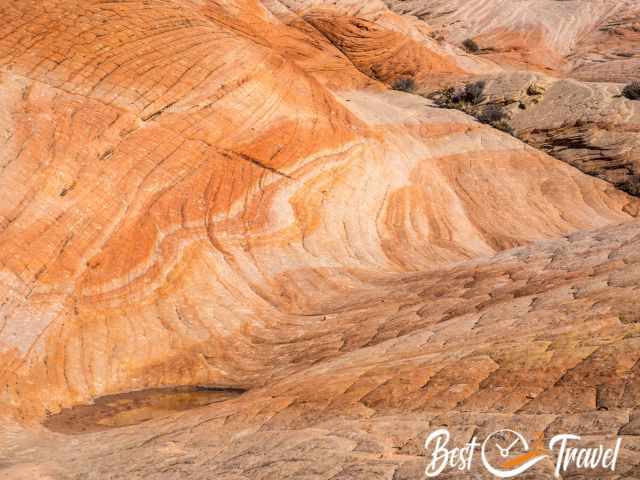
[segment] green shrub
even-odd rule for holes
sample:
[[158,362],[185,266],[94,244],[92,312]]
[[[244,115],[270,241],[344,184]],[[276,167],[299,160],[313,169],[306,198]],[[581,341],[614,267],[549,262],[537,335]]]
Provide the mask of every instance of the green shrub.
[[428,97],[433,99],[436,105],[442,108],[456,108],[454,99],[457,95],[455,87],[448,87],[440,91],[436,91]]
[[441,91],[435,93],[432,97],[437,105],[444,108],[453,108],[465,111],[471,106],[479,104],[484,98],[485,81],[478,81],[465,85],[464,89],[457,89],[453,87],[448,87]]
[[511,135],[515,136],[515,132],[513,128],[508,122],[505,118],[502,120],[495,122],[493,122],[490,124],[492,127],[502,131]]

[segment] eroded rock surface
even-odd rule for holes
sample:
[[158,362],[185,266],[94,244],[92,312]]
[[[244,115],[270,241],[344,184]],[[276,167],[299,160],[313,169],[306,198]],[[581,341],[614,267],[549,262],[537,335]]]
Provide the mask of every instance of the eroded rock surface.
[[[460,442],[516,425],[524,435],[548,437],[569,431],[584,437],[591,444],[606,443],[619,433],[624,439],[616,477],[610,472],[595,471],[592,478],[634,478],[638,473],[637,407],[640,400],[640,317],[640,224],[636,222],[595,232],[578,233],[560,240],[544,242],[427,273],[405,274],[380,280],[367,289],[355,289],[332,305],[332,311],[308,321],[307,337],[287,346],[341,344],[339,355],[280,373],[265,385],[234,399],[134,426],[70,437],[45,431],[34,432],[8,424],[0,435],[0,441],[16,471],[37,467],[54,478],[128,478],[139,476],[155,478],[302,478],[421,478],[426,464],[423,440],[430,431],[446,425]],[[533,478],[553,478],[553,463],[547,460],[530,472]],[[473,474],[489,478],[479,465]],[[470,478],[453,471],[450,478]]]
[[[502,60],[467,55],[420,19],[372,2],[152,0],[120,2],[57,0],[14,0],[0,5],[0,246],[0,474],[8,478],[416,478],[424,468],[423,435],[433,426],[447,424],[466,440],[475,430],[517,424],[527,434],[577,429],[596,442],[619,431],[626,436],[620,472],[637,475],[638,333],[639,199],[457,111],[438,109],[424,97],[388,90],[393,81],[411,74],[422,90],[504,71]],[[569,90],[585,106],[602,86],[586,92],[576,80],[552,81],[538,107]],[[638,112],[623,100],[612,102],[608,118],[633,126]],[[528,132],[548,116],[523,117],[519,129]],[[604,145],[626,162],[626,146]],[[572,119],[567,106],[557,117]],[[550,464],[536,473],[550,476]]]
[[569,75],[582,80],[604,82],[626,82],[636,78],[640,73],[640,54],[638,41],[640,33],[640,7],[635,0],[537,0],[521,1],[499,0],[385,0],[389,8],[398,13],[413,15],[427,23],[447,41],[461,45],[465,39],[473,39],[481,49],[480,56],[510,68],[533,70],[546,74]]
[[[481,92],[474,101],[463,100],[456,103],[449,100],[446,106],[462,110],[484,122],[491,119],[491,111],[505,129],[523,141],[589,174],[600,178],[633,195],[640,195],[640,101],[633,101],[624,97],[621,86],[616,84],[586,83],[570,79],[560,80],[532,73],[520,72],[487,77],[467,83],[465,87],[482,85],[476,89]],[[436,102],[443,102],[443,93],[435,93]]]

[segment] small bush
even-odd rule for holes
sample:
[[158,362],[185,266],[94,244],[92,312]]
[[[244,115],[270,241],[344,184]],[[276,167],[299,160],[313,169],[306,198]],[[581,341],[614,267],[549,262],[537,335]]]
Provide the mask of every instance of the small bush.
[[533,84],[529,85],[526,92],[528,96],[538,96],[543,95],[545,91],[545,87],[543,85],[536,83],[531,83]]
[[509,123],[509,115],[505,112],[503,106],[492,104],[491,105],[487,105],[477,117],[478,121],[486,124],[510,134],[515,135],[513,128]]
[[460,96],[454,87],[448,87],[443,90],[436,92],[430,96],[435,102],[437,106],[444,108],[455,108],[455,104],[460,102]]
[[622,92],[623,96],[631,100],[640,100],[640,81],[635,81],[625,86]]
[[461,90],[451,87],[445,88],[444,90],[437,92],[431,97],[437,105],[442,108],[456,109],[476,117],[478,121],[515,136],[515,132],[509,123],[509,116],[502,105],[492,104],[484,106],[479,105],[484,98],[485,81],[479,81],[468,84]]
[[413,78],[407,77],[395,80],[392,86],[394,90],[406,92],[410,93],[414,91],[416,87]]
[[495,128],[510,134],[514,136],[514,131],[508,121],[508,116],[503,107],[495,104],[490,104],[483,109],[477,116],[476,118],[482,123],[490,125]]
[[481,50],[479,46],[473,39],[469,38],[465,40],[464,40],[462,44],[466,51],[470,53],[477,53]]
[[485,87],[485,81],[479,81],[473,83],[467,84],[464,89],[463,96],[463,100],[472,104],[477,104],[482,101]]
[[481,122],[487,124],[491,124],[499,122],[506,119],[507,115],[502,107],[494,104],[490,104],[482,110],[482,112],[476,118]]
[[441,91],[435,93],[432,97],[437,105],[444,108],[454,108],[466,111],[470,106],[479,104],[484,98],[485,81],[479,81],[468,84],[462,89],[457,89],[453,87],[448,87]]
[[515,136],[515,131],[511,125],[510,125],[506,119],[502,120],[499,120],[501,121],[491,123],[492,127],[502,131],[511,135]]

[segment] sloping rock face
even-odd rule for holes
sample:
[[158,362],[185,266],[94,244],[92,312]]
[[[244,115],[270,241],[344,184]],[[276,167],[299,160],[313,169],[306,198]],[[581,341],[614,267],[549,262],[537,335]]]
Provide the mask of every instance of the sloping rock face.
[[634,195],[640,195],[640,102],[627,100],[621,95],[619,85],[579,83],[572,80],[557,81],[540,97],[540,101],[524,111],[518,107],[512,123],[519,137],[531,145],[535,146],[591,175],[597,176]]
[[429,25],[415,17],[395,14],[381,2],[363,2],[347,0],[341,0],[328,4],[320,0],[268,0],[263,4],[282,21],[293,27],[307,32],[310,24],[352,62],[355,67],[369,77],[381,81],[390,86],[402,79],[411,79],[420,93],[425,93],[453,82],[476,75],[501,72],[502,68],[493,61],[478,56],[468,55],[455,45],[445,42],[443,36]]
[[[5,39],[4,90],[6,137],[3,166],[3,361],[4,398],[22,414],[38,416],[100,396],[136,389],[189,384],[254,385],[273,368],[301,361],[295,348],[282,353],[280,343],[305,334],[288,324],[297,316],[324,313],[327,303],[366,283],[372,275],[421,270],[513,247],[531,241],[627,220],[637,213],[637,202],[520,143],[450,112],[432,110],[415,98],[364,88],[369,83],[328,41],[314,46],[321,60],[332,53],[349,90],[332,91],[308,71],[279,45],[290,30],[257,4],[238,4],[244,22],[232,23],[233,7],[181,3],[88,4],[81,12],[73,1],[48,4],[23,2],[5,6],[3,14],[17,26]],[[341,348],[339,340],[307,358],[310,363]],[[42,16],[58,27],[19,27]],[[281,30],[270,47],[269,32]]]
[[[427,459],[422,444],[430,431],[446,426],[461,444],[503,428],[517,428],[529,438],[571,432],[584,438],[589,445],[609,444],[617,433],[623,438],[616,474],[602,470],[589,471],[591,478],[636,478],[639,473],[638,406],[640,399],[640,294],[640,225],[636,222],[620,227],[580,234],[502,253],[493,258],[473,261],[426,273],[407,274],[375,282],[375,288],[357,289],[333,304],[332,312],[308,324],[307,337],[296,339],[286,346],[341,343],[341,356],[282,373],[263,386],[234,399],[134,426],[69,437],[58,433],[28,431],[16,425],[6,425],[0,436],[0,444],[10,457],[9,478],[36,474],[41,478],[130,478],[319,479],[323,478],[394,479],[422,478]],[[529,478],[553,478],[554,463],[549,458],[529,471]],[[477,463],[469,474],[450,470],[443,478],[492,478]]]
[[571,59],[572,68],[571,77],[590,82],[615,82],[624,83],[640,78],[640,5],[633,1],[622,1],[615,4],[605,22],[596,29],[579,39]]
[[529,432],[581,427],[596,441],[618,426],[630,435],[620,462],[628,472],[636,463],[635,444],[638,227],[640,200],[458,112],[438,109],[423,97],[390,91],[383,85],[413,69],[427,79],[472,75],[496,68],[496,63],[471,60],[430,38],[417,21],[390,12],[382,3],[339,2],[330,14],[307,2],[162,0],[117,2],[58,0],[19,0],[0,5],[4,25],[0,37],[0,246],[0,472],[9,478],[175,478],[182,475],[197,478],[408,478],[425,465],[419,442],[430,425],[451,422],[462,432],[517,421]]
[[[584,1],[535,0],[531,1],[489,0],[466,1],[414,0],[404,1],[387,0],[386,5],[397,14],[411,15],[429,25],[437,38],[448,44],[462,47],[465,40],[470,39],[476,42],[478,51],[468,55],[478,61],[492,62],[502,70],[488,73],[486,69],[467,70],[457,78],[447,77],[441,83],[449,82],[449,87],[480,80],[490,84],[485,97],[477,108],[465,108],[468,112],[481,116],[485,106],[492,103],[507,109],[511,129],[520,139],[589,174],[601,178],[634,195],[640,194],[640,171],[638,111],[640,102],[626,99],[621,94],[625,85],[640,79],[640,5],[635,1],[592,0]],[[420,93],[428,94],[437,89],[434,83],[420,81]],[[536,86],[533,94],[527,88]]]
[[567,1],[547,0],[513,1],[507,0],[386,0],[386,4],[396,13],[413,15],[427,23],[448,41],[460,45],[468,38],[476,41],[481,49],[480,55],[506,67],[538,71],[546,74],[569,75],[588,81],[613,82],[626,82],[640,76],[640,53],[638,45],[640,30],[640,5],[634,0],[571,0]]
[[474,103],[465,102],[453,106],[464,110],[482,120],[491,110],[500,112],[505,118],[505,122],[519,139],[589,174],[600,178],[633,195],[640,195],[640,102],[624,98],[621,85],[581,82],[571,79],[560,80],[532,73],[518,72],[486,77],[479,81],[484,85],[480,98]]

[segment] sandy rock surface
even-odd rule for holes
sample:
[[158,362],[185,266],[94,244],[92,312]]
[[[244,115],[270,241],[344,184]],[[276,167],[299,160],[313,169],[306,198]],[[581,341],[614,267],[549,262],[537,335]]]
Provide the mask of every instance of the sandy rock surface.
[[[638,103],[617,98],[621,84],[583,83],[590,64],[570,61],[571,52],[589,52],[583,33],[606,20],[631,16],[633,2],[530,2],[513,11],[500,2],[476,2],[482,16],[454,2],[268,1],[135,0],[124,2],[59,0],[11,0],[0,4],[0,440],[0,478],[420,479],[426,463],[422,446],[426,432],[445,423],[462,438],[515,423],[528,435],[577,430],[594,442],[625,435],[619,475],[640,476],[637,438],[640,200],[620,189],[637,172]],[[439,108],[421,94],[442,86],[490,76],[487,94],[516,99],[523,79],[546,82],[538,102],[511,120],[530,145],[457,111]],[[537,18],[537,48],[529,52],[469,55],[456,44],[468,36],[497,35],[517,42],[526,18]],[[582,174],[599,165],[598,148],[613,160],[612,177]],[[407,94],[389,89],[398,78],[414,78],[416,90]],[[557,131],[574,128],[563,137],[578,138],[566,159]],[[537,479],[552,476],[552,464],[542,464]],[[439,15],[446,2],[454,12]]]
[[634,0],[409,0],[384,0],[395,13],[415,16],[428,24],[450,42],[460,44],[467,38],[474,39],[482,49],[481,56],[511,68],[532,69],[548,74],[567,75],[589,81],[624,82],[638,77],[640,73],[640,53],[638,41],[640,37],[640,5]]
[[622,94],[623,86],[619,84],[583,82],[572,79],[558,79],[529,72],[517,72],[483,77],[466,85],[483,84],[482,94],[476,103],[464,102],[453,107],[463,109],[480,120],[492,109],[497,109],[504,115],[506,124],[512,129],[513,135],[530,145],[568,163],[586,173],[600,178],[633,195],[640,195],[640,101],[630,100]]
[[[589,478],[635,478],[639,473],[637,405],[640,400],[639,345],[640,224],[634,222],[623,226],[573,235],[427,273],[405,274],[376,282],[375,287],[355,290],[321,317],[308,318],[307,337],[281,344],[284,351],[305,344],[307,349],[339,345],[340,354],[275,375],[268,383],[229,400],[133,426],[81,434],[80,422],[67,424],[66,434],[28,430],[15,424],[5,425],[0,442],[12,465],[6,475],[37,471],[52,478],[290,478],[313,479],[328,478],[409,479],[422,478],[426,460],[422,445],[428,432],[445,425],[462,441],[516,424],[524,435],[547,437],[570,430],[595,444],[608,442],[618,433],[624,440],[617,477],[601,471]],[[535,467],[530,478],[553,478],[553,462],[547,461]],[[450,478],[491,478],[479,468],[468,476],[452,473]]]

